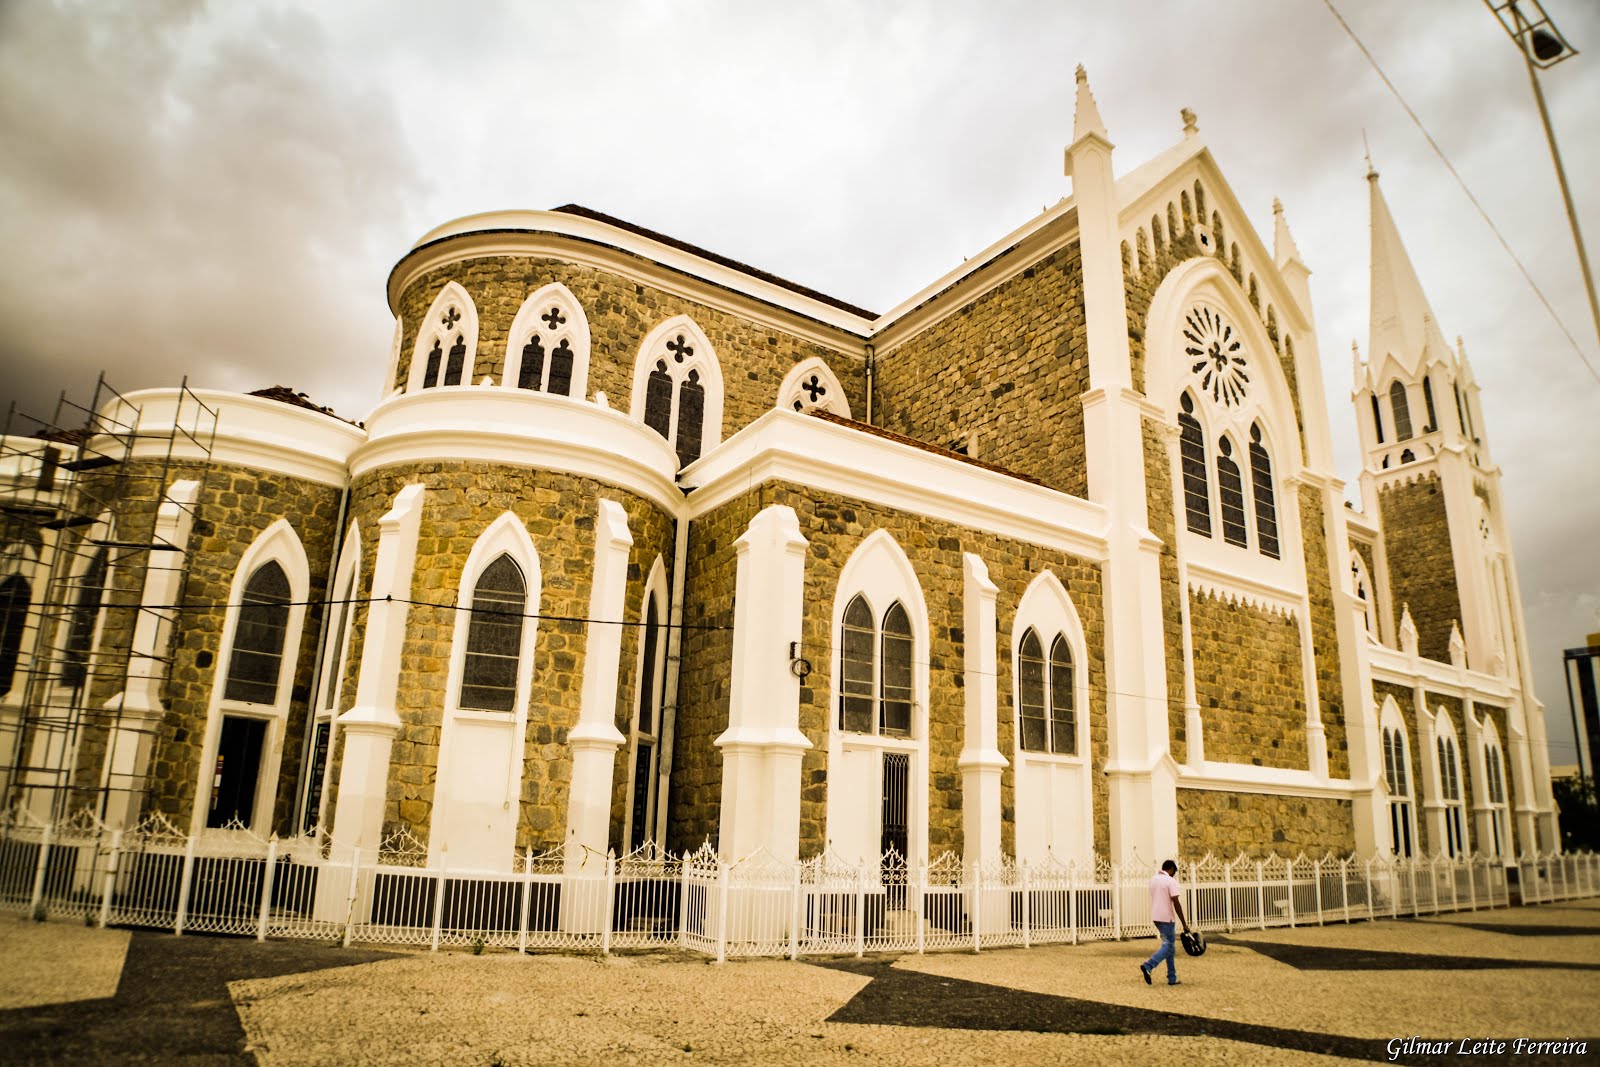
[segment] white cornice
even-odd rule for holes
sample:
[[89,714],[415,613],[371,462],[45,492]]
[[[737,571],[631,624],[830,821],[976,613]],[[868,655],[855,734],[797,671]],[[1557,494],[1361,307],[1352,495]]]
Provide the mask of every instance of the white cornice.
[[368,419],[369,440],[349,458],[352,478],[382,467],[427,462],[475,461],[558,471],[594,478],[644,497],[676,517],[683,508],[683,495],[674,485],[677,455],[660,435],[620,412],[585,401],[538,392],[492,386],[467,386],[432,389],[394,397],[379,405]]
[[1366,649],[1373,680],[1413,688],[1419,684],[1429,691],[1465,699],[1482,700],[1504,707],[1513,697],[1513,687],[1508,679],[1429,659],[1368,642]]
[[1199,766],[1185,765],[1180,767],[1176,786],[1181,788],[1287,796],[1349,800],[1356,795],[1370,792],[1370,788],[1345,780],[1330,780],[1318,778],[1310,771],[1207,761]]
[[[131,459],[161,459],[167,456],[188,461],[224,463],[286,475],[340,488],[345,485],[347,459],[366,437],[364,430],[334,417],[267,398],[214,390],[165,389],[136,390],[123,399],[141,410]],[[195,399],[216,411],[215,436],[211,435],[210,418],[201,411]]]
[[[1213,594],[1225,600],[1234,601],[1293,617],[1304,609],[1305,596],[1303,591],[1210,565],[1191,556],[1185,563],[1190,588],[1194,591]],[[1285,568],[1290,574],[1293,568]]]
[[[599,267],[723,309],[761,318],[744,305],[734,309],[728,302],[729,291],[858,338],[865,337],[871,326],[867,318],[788,288],[606,222],[563,212],[522,210],[482,213],[451,221],[425,234],[401,261],[389,279],[389,303],[394,310],[400,293],[422,273],[461,259],[498,255],[543,255]],[[842,340],[838,334],[818,331],[818,341],[838,349]],[[763,318],[791,332],[804,327],[769,315]],[[706,285],[684,285],[683,275]]]
[[1105,559],[1105,512],[1099,505],[965,462],[814,417],[776,408],[762,416],[683,472],[683,484],[695,486],[688,500],[688,517],[698,518],[766,481],[788,482],[826,493],[842,495],[1099,561]]

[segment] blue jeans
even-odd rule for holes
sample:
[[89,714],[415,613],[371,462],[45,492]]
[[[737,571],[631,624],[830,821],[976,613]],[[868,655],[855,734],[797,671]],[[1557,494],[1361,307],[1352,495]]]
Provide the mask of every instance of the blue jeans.
[[1167,978],[1170,985],[1178,982],[1175,964],[1175,922],[1154,921],[1161,937],[1161,945],[1154,955],[1144,964],[1145,970],[1153,972],[1160,962],[1164,959],[1167,965]]

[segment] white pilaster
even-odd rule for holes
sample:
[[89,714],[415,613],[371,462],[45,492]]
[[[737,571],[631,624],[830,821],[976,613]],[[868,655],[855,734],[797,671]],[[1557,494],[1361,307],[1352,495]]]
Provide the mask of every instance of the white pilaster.
[[802,756],[812,746],[798,727],[801,679],[791,669],[791,648],[796,657],[826,655],[826,651],[800,648],[804,601],[804,566],[808,541],[801,535],[796,513],[788,506],[772,505],[757,514],[735,544],[737,556],[732,669],[729,694],[729,725],[714,743],[724,758],[718,844],[723,855],[736,861],[764,848],[780,863],[798,859],[798,847]]
[[173,608],[164,606],[178,604],[188,556],[187,548],[193,520],[193,508],[201,485],[197,480],[174,481],[158,509],[150,543],[172,548],[150,551],[139,611],[133,635],[124,691],[106,702],[105,708],[118,713],[106,747],[104,784],[109,788],[105,822],[115,830],[137,821],[156,728],[166,710],[159,693],[165,659],[162,654],[171,637]]
[[378,543],[354,706],[339,717],[339,728],[344,737],[333,836],[337,851],[376,849],[381,842],[392,745],[402,726],[396,707],[399,672],[405,638],[418,537],[426,486],[412,483],[398,492],[392,509],[379,520]]
[[623,507],[614,501],[601,499],[596,516],[593,569],[587,626],[579,719],[569,736],[573,762],[569,796],[565,855],[568,870],[582,866],[588,856],[604,856],[608,850],[613,771],[616,751],[625,741],[615,722],[629,551],[633,542]]
[[1110,848],[1113,860],[1129,859],[1134,852],[1147,861],[1176,852],[1176,777],[1170,754],[1159,563],[1160,543],[1148,530],[1143,434],[1144,400],[1133,390],[1126,304],[1118,231],[1119,213],[1111,162],[1111,146],[1081,66],[1078,71],[1075,141],[1066,152],[1079,224],[1090,382],[1083,400],[1089,497],[1107,509],[1107,559],[1103,567],[1107,708]]
[[1008,762],[998,748],[996,585],[990,580],[986,565],[979,556],[967,552],[964,556],[963,624],[965,713],[963,747],[959,760],[963,784],[964,861],[969,864],[997,862],[1001,856],[1001,775]]

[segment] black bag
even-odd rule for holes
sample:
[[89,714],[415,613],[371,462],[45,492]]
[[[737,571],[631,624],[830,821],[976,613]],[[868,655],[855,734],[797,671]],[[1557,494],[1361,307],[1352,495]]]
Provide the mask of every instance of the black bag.
[[1185,930],[1180,936],[1184,951],[1191,957],[1198,957],[1204,954],[1207,948],[1203,934],[1197,931]]

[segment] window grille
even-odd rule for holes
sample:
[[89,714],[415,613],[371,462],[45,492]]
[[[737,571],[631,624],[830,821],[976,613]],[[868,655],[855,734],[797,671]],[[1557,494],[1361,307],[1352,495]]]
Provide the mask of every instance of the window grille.
[[224,699],[260,704],[276,703],[281,665],[289,621],[291,592],[288,579],[279,562],[269,561],[256,569],[248,579],[243,593],[233,640]]
[[1186,391],[1180,399],[1182,410],[1179,415],[1180,433],[1180,464],[1185,500],[1186,524],[1190,531],[1207,537],[1211,536],[1211,525],[1208,482],[1204,438],[1200,424],[1193,415],[1194,401]]
[[557,395],[570,395],[571,389],[575,355],[568,338],[563,338],[551,353],[551,361],[547,392]]
[[1050,700],[1052,731],[1052,751],[1062,755],[1077,755],[1075,706],[1074,670],[1070,649],[1063,637],[1058,634],[1051,646],[1050,661]]
[[699,458],[702,446],[702,435],[705,401],[705,389],[700,383],[698,370],[691,369],[679,387],[676,451],[679,457],[680,466],[686,466]]
[[1019,715],[1022,733],[1021,744],[1023,749],[1029,751],[1048,751],[1044,659],[1040,640],[1033,629],[1029,628],[1024,634],[1019,646]]
[[1280,551],[1270,456],[1262,443],[1262,433],[1258,423],[1251,427],[1250,459],[1259,549],[1263,554],[1275,559],[1280,558]]
[[449,386],[458,385],[462,383],[466,351],[464,335],[458,334],[449,352],[446,367],[443,384]]
[[526,586],[522,571],[508,555],[502,554],[482,572],[475,587],[469,623],[459,702],[459,708],[499,712],[514,712],[524,621]]
[[655,369],[650,372],[647,383],[644,418],[647,426],[654,430],[664,438],[668,437],[671,426],[674,387],[665,360],[658,360]]
[[443,356],[443,352],[440,340],[436,338],[431,349],[428,354],[422,388],[431,388],[439,384],[439,378]]
[[517,387],[521,389],[539,390],[543,379],[545,350],[539,335],[536,331],[523,348],[518,373]]
[[1394,421],[1396,440],[1403,441],[1413,437],[1406,386],[1398,380],[1391,384],[1389,392]]
[[864,597],[858,594],[848,603],[841,623],[840,712],[840,728],[849,732],[907,736],[911,731],[911,713],[913,705],[913,639],[908,613],[898,600],[885,611],[880,625],[874,622],[872,609]]
[[1399,729],[1384,729],[1383,734],[1386,782],[1390,795],[1391,833],[1391,850],[1395,855],[1406,857],[1412,855],[1410,790],[1408,779],[1406,749],[1403,735]]
[[1447,737],[1439,737],[1437,744],[1442,798],[1445,802],[1446,844],[1449,855],[1453,857],[1461,853],[1465,846],[1461,808],[1461,797],[1458,760],[1454,741]]
[[1019,687],[1018,708],[1022,734],[1021,747],[1026,751],[1050,752],[1062,755],[1077,755],[1074,677],[1074,669],[1070,648],[1062,635],[1056,635],[1051,644],[1048,663],[1045,658],[1042,642],[1034,629],[1029,627],[1019,643],[1018,658]]
[[1227,437],[1222,437],[1218,445],[1217,472],[1223,537],[1227,543],[1241,547],[1248,547],[1248,537],[1245,519],[1243,487],[1241,470],[1232,458],[1233,445]]

